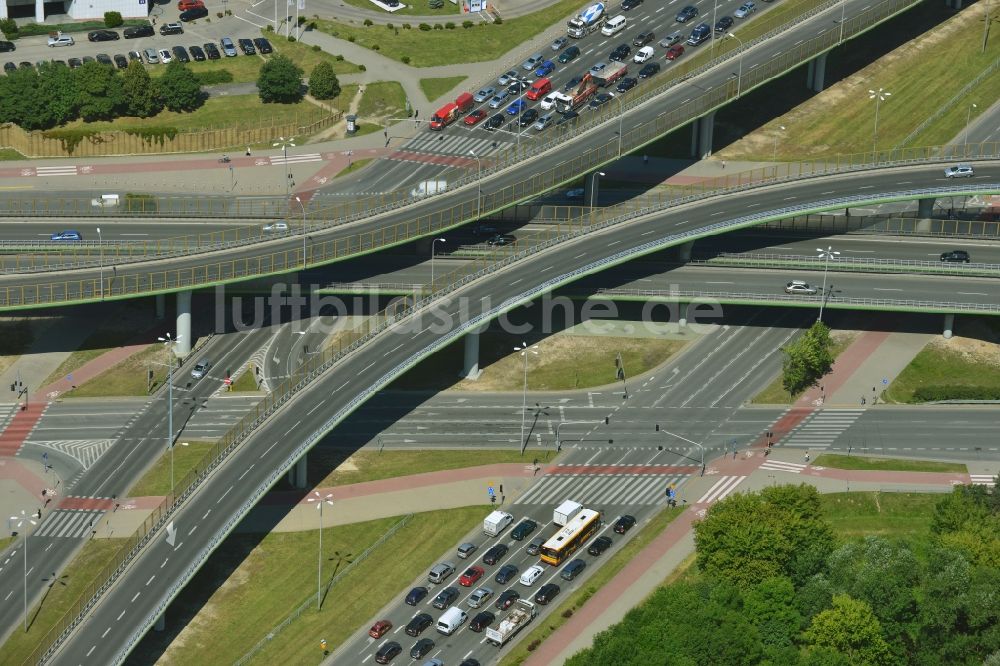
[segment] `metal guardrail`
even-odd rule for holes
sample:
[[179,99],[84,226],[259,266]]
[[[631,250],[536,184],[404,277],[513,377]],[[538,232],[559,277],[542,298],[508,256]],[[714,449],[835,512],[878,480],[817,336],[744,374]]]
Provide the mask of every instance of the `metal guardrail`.
[[883,218],[877,217],[812,214],[800,217],[787,218],[761,224],[761,229],[773,229],[785,232],[814,232],[818,230],[833,233],[911,236],[988,239],[1000,238],[1000,222],[986,220],[936,219],[923,220],[919,218],[895,217]]
[[[1000,265],[984,263],[959,263],[936,261],[901,259],[888,259],[839,256],[830,259],[828,269],[833,272],[915,272],[945,275],[997,277],[1000,272]],[[809,270],[824,270],[825,261],[814,255],[793,255],[762,253],[721,253],[714,257],[689,261],[689,265],[754,267],[765,268],[770,267],[805,268]],[[916,272],[912,269],[923,269]]]
[[350,283],[336,282],[327,284],[320,289],[322,291],[342,291],[346,293],[354,293],[368,291],[388,291],[421,294],[430,286],[425,283],[398,283],[376,282],[356,282]]

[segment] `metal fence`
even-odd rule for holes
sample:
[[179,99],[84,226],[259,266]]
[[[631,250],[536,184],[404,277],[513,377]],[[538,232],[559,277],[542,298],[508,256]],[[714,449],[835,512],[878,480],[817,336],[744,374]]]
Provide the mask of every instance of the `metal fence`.
[[909,217],[898,217],[878,218],[854,216],[816,215],[797,216],[768,222],[761,225],[762,229],[776,229],[785,232],[813,232],[877,234],[912,236],[943,236],[957,238],[1000,238],[1000,222],[987,220],[933,219],[924,219]]
[[762,268],[803,268],[809,270],[822,270],[826,267],[837,272],[911,273],[976,277],[997,277],[1000,272],[1000,265],[984,263],[960,263],[937,261],[836,256],[826,260],[816,255],[798,255],[749,252],[751,253],[721,253],[709,258],[690,261],[689,265],[720,266]]

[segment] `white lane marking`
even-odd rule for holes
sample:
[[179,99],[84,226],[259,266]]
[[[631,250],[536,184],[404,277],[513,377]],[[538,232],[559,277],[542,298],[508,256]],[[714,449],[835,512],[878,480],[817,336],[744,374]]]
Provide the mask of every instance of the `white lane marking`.
[[873,290],[878,291],[902,291],[902,289],[896,288],[873,288]]
[[117,621],[120,621],[124,615],[126,611],[124,609],[119,615],[117,618]]
[[193,534],[196,530],[198,526],[199,525],[194,525],[188,533],[189,536]]
[[206,511],[202,518],[202,520],[206,519],[209,514],[210,514],[211,510],[212,509],[210,509]]
[[139,597],[141,593],[139,592],[138,592],[132,597],[131,602],[135,602],[135,600]]
[[307,412],[307,416],[312,414],[315,411],[321,407],[321,406],[325,403],[321,402],[318,404],[313,408]]
[[110,628],[109,626],[101,636],[102,639],[106,637],[110,630]]
[[986,296],[989,294],[977,292],[956,292],[960,295],[969,295],[982,296]]
[[251,464],[251,466],[245,470],[243,474],[241,474],[238,478],[238,480],[242,480],[251,470],[254,465],[255,464]]
[[145,585],[145,586],[149,586],[151,582],[155,579],[156,575],[154,574],[148,579]]
[[160,568],[162,569],[167,563],[169,559],[170,558],[165,558]]
[[87,658],[88,657],[93,653],[96,648],[96,644],[95,646],[94,644],[86,654]]
[[217,501],[217,504],[223,500],[228,493],[232,490],[233,486],[230,486]]
[[261,454],[260,458],[262,458],[279,442],[276,442],[271,445]]

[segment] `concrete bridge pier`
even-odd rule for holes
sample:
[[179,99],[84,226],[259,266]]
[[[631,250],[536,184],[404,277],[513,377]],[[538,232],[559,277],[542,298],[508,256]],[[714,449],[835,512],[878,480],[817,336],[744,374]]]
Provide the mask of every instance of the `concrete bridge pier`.
[[191,311],[191,303],[192,293],[189,289],[177,293],[176,343],[174,345],[175,354],[179,357],[183,358],[191,352],[192,342]]
[[157,619],[154,625],[154,631],[161,632],[165,630],[165,611]]
[[287,479],[289,484],[298,489],[304,489],[306,486],[306,478],[307,454],[305,454],[287,471]]
[[918,200],[918,219],[916,225],[916,231],[920,233],[927,233],[931,231],[931,227],[934,207],[936,202],[936,198],[924,198]]
[[828,53],[824,52],[809,61],[807,71],[807,87],[811,90],[817,93],[823,91],[825,80],[825,69]]
[[945,314],[943,336],[945,339],[949,339],[953,336],[954,320],[954,314],[952,313]]
[[686,263],[690,261],[692,252],[695,242],[694,240],[670,248],[671,259],[679,263]]
[[687,318],[688,304],[678,300],[677,306],[678,318],[678,328],[685,328],[687,325]]
[[711,156],[712,152],[714,122],[715,110],[692,122],[692,128],[691,151],[692,156],[701,159],[705,159]]
[[464,336],[464,358],[463,369],[460,375],[464,379],[477,380],[481,373],[478,362],[479,348],[479,331],[471,331]]
[[157,294],[155,297],[155,317],[157,320],[161,320],[165,318],[165,300],[166,298],[165,294]]

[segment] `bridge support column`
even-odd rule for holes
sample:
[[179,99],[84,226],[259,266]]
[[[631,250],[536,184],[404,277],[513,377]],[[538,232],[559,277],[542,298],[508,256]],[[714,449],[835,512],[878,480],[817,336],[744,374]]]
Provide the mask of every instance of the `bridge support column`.
[[154,625],[154,631],[161,632],[165,630],[165,611],[157,619]]
[[825,69],[828,53],[823,53],[809,61],[807,71],[807,87],[814,92],[820,92],[823,90],[825,81]]
[[712,148],[715,112],[713,111],[697,119],[692,124],[692,135],[691,150],[692,156],[701,159],[705,159],[711,156],[712,152]]
[[481,373],[478,362],[479,350],[479,331],[474,331],[466,334],[464,340],[464,358],[463,369],[460,376],[466,379],[477,380]]
[[38,23],[44,23],[45,17],[44,4],[44,0],[35,0],[35,21]]
[[687,325],[687,312],[688,304],[680,301],[677,303],[678,321],[678,328],[685,328]]
[[165,302],[166,296],[163,294],[157,294],[155,297],[155,316],[157,320],[161,320],[165,318]]
[[916,231],[919,233],[927,233],[931,232],[931,219],[933,215],[933,210],[936,202],[936,198],[926,198],[918,200],[918,218],[916,224]]
[[175,354],[182,358],[191,352],[192,341],[191,314],[191,302],[192,292],[189,290],[177,292],[176,342],[174,346]]
[[949,339],[953,336],[954,320],[954,314],[952,313],[945,314],[943,336],[945,339]]
[[305,454],[287,471],[287,479],[289,484],[298,489],[302,489],[306,487],[306,482],[307,454]]

